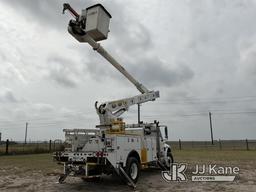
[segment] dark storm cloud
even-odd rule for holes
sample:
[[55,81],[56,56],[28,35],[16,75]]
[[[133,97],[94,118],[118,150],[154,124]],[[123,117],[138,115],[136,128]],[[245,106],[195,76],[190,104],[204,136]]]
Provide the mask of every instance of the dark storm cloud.
[[[157,87],[159,86],[164,87],[177,86],[185,82],[186,82],[194,77],[194,72],[187,65],[183,63],[179,63],[176,67],[171,68],[168,64],[161,61],[158,57],[144,56],[137,56],[135,59],[130,51],[128,54],[131,54],[131,59],[127,60],[123,65],[127,70],[130,73],[139,81],[147,86],[153,87]],[[100,57],[99,55],[95,55],[91,52],[89,57],[94,59],[82,61],[85,63],[85,67],[84,71],[93,77],[94,79],[102,81],[106,77],[115,79],[122,82],[126,84],[127,80],[124,78],[120,78],[120,73],[114,68]]]
[[5,62],[7,59],[5,55],[2,51],[1,49],[0,51],[0,60],[1,62]]
[[248,79],[248,78],[254,82],[256,81],[256,64],[255,66],[256,60],[256,40],[251,39],[251,45],[245,48],[240,51],[240,68],[239,68],[245,77]]
[[127,14],[125,16],[124,12],[118,13],[120,12],[114,14],[119,17],[112,20],[110,26],[110,33],[111,37],[114,41],[112,46],[117,48],[118,49],[120,48],[126,51],[133,52],[142,51],[146,51],[151,49],[155,47],[154,46],[152,39],[151,34],[148,28],[142,24],[141,24],[139,19],[134,20],[130,18]]
[[[20,15],[24,16],[31,21],[36,22],[41,25],[49,25],[55,29],[61,29],[65,27],[67,23],[67,21],[64,17],[62,13],[63,5],[63,3],[70,3],[71,6],[79,13],[80,13],[81,9],[85,8],[93,4],[94,3],[99,3],[98,1],[94,0],[85,0],[87,1],[79,0],[74,1],[70,0],[13,0],[9,1],[3,1],[3,3],[5,3],[15,9]],[[107,2],[104,4],[113,6],[113,9],[115,9],[115,4],[117,4],[118,3],[111,2]],[[67,18],[71,18],[67,13],[66,19]]]
[[35,0],[13,0],[9,1],[5,1],[3,2],[9,5],[17,11],[20,15],[24,16],[31,21],[35,22],[35,21],[42,25],[49,24],[57,26],[55,27],[60,26],[60,25],[63,19],[60,19],[61,15],[62,3],[62,1],[52,0],[45,1]]
[[49,68],[49,72],[47,78],[49,78],[59,85],[63,87],[69,88],[73,88],[77,86],[79,73],[78,72],[77,68],[75,66],[75,62],[65,58],[61,57],[53,56],[48,59]]
[[155,87],[160,86],[164,87],[165,86],[177,86],[184,82],[188,81],[189,79],[193,78],[194,74],[194,72],[187,66],[183,64],[177,65],[179,66],[172,69],[171,70],[169,65],[164,63],[157,57],[152,58],[148,57],[149,58],[141,58],[133,62],[137,63],[135,64],[129,65],[129,68],[132,74],[134,74],[143,82],[147,85]]
[[[113,10],[115,15],[119,16],[112,19],[110,26],[110,32],[109,36],[112,41],[108,41],[104,46],[111,55],[115,58],[137,79],[142,83],[149,86],[171,86],[178,85],[194,77],[194,72],[185,64],[178,65],[178,67],[171,68],[168,64],[163,63],[157,56],[157,52],[156,47],[152,39],[152,35],[147,27],[140,23],[139,20],[134,20],[127,16],[124,8],[122,8]],[[101,80],[107,77],[120,80],[120,74],[111,65],[107,66],[101,62],[108,62],[98,56],[89,49],[87,60],[82,59],[85,64],[85,70],[97,80]],[[121,82],[127,83],[127,81],[123,78]],[[80,54],[84,54],[83,50]],[[123,9],[125,11],[119,11]],[[116,5],[118,7],[122,6]]]
[[12,91],[13,90],[7,89],[2,89],[0,93],[0,102],[3,103],[17,103],[21,101],[15,97]]
[[[125,7],[116,1],[103,1],[103,5],[109,10],[114,17],[111,22],[112,22],[110,28],[112,41],[107,44],[111,51],[122,53],[121,58],[125,56],[134,58],[134,61],[127,61],[127,67],[141,82],[151,86],[171,86],[179,84],[193,77],[193,73],[191,69],[185,66],[177,67],[179,68],[170,69],[166,66],[157,58],[155,54],[151,55],[144,53],[147,52],[153,51],[155,48],[149,29],[140,23],[139,20],[133,20],[127,15]],[[40,24],[49,24],[55,28],[64,28],[67,23],[67,19],[63,18],[61,13],[62,5],[65,1],[62,0],[58,1],[12,0],[14,1],[6,1],[6,3],[13,7],[19,7],[17,11],[29,18],[36,21]],[[66,87],[73,87],[77,86],[73,76],[68,73],[71,71],[71,67],[65,64],[66,62],[59,62],[60,58],[55,60],[50,59],[49,62],[58,62],[58,67],[50,67],[49,77],[59,84]],[[113,78],[117,77],[119,80],[120,76],[112,69],[95,63],[99,62],[95,55],[90,55],[85,62],[84,60],[86,70],[91,75],[97,79],[108,77]],[[80,1],[69,1],[72,6],[78,11],[87,6],[97,2],[91,0],[86,2]]]

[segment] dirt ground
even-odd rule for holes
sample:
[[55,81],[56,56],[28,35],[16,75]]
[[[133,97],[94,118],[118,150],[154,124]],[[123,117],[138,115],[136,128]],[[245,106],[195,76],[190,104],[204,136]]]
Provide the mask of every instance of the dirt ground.
[[[189,180],[186,182],[172,182],[168,183],[162,179],[160,170],[146,170],[142,171],[136,189],[133,191],[144,191],[150,192],[157,191],[161,191],[165,192],[170,191],[248,191],[256,191],[256,151],[175,151],[174,156],[177,162],[183,162],[188,163],[188,176]],[[95,192],[100,191],[115,191],[119,192],[124,191],[132,191],[133,189],[125,185],[117,178],[110,176],[104,176],[100,182],[86,182],[78,178],[74,178],[70,177],[66,179],[65,183],[61,184],[56,183],[58,176],[62,168],[52,161],[50,154],[43,154],[41,155],[31,155],[9,156],[4,156],[0,157],[0,191],[62,191],[66,192],[77,191],[91,191]],[[193,165],[197,163],[204,164],[214,164],[230,166],[238,166],[240,171],[234,182],[192,182],[190,178]]]

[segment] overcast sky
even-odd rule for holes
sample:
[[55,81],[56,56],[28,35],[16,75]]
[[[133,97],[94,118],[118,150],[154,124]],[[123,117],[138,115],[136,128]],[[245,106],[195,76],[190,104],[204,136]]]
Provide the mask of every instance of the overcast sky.
[[[112,0],[98,1],[91,0],[81,1],[68,1],[78,11],[99,2],[103,4],[112,15],[109,38],[101,43],[124,67],[150,90],[159,90],[161,97],[154,102],[147,103],[142,106],[142,120],[149,122],[156,119],[169,127],[169,140],[210,140],[208,111],[212,112],[214,139],[256,139],[256,117],[256,29],[255,21],[256,15],[256,0],[164,0],[116,1]],[[28,139],[35,140],[64,139],[63,128],[92,128],[99,123],[94,107],[94,101],[103,102],[139,94],[135,87],[86,44],[80,44],[67,33],[67,25],[71,16],[67,14],[62,16],[62,4],[67,1],[57,0],[6,0],[0,2],[1,10],[0,23],[0,129],[3,139],[24,140],[25,123],[28,122]],[[137,122],[136,107],[132,107],[124,117],[128,123]]]

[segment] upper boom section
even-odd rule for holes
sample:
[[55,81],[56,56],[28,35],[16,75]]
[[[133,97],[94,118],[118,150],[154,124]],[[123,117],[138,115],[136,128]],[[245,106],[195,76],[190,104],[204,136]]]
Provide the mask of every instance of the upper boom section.
[[82,11],[81,16],[68,4],[64,4],[63,12],[68,9],[73,16],[74,16],[75,20],[70,20],[68,27],[68,32],[76,39],[80,42],[85,42],[89,44],[95,50],[107,60],[135,86],[142,94],[150,92],[144,85],[139,82],[126,70],[98,43],[96,41],[102,40],[107,38],[107,35],[109,31],[108,27],[109,25],[109,20],[111,16],[102,5],[98,4],[90,7]]

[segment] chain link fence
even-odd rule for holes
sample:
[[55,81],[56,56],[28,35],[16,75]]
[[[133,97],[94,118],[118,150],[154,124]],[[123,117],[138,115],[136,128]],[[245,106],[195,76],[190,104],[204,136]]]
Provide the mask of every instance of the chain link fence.
[[166,142],[171,146],[172,149],[177,150],[187,150],[200,149],[219,150],[256,150],[256,140],[251,140],[246,139],[242,140],[214,140],[213,145],[211,141],[181,141],[183,140],[175,141],[170,141]]
[[6,155],[25,154],[30,154],[43,153],[47,153],[51,152],[64,150],[64,143],[60,140],[39,141],[34,141],[25,143],[12,141],[6,140],[7,141],[2,141],[0,144],[0,155]]

